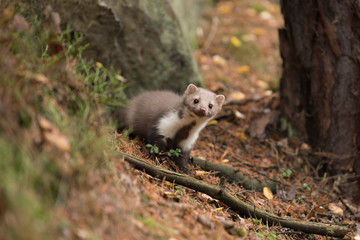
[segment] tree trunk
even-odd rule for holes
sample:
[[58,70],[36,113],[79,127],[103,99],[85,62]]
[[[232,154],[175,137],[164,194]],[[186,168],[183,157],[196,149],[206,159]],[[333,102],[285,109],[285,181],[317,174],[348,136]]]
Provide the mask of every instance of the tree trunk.
[[359,177],[360,173],[360,156],[358,152],[360,148],[360,17],[360,2],[355,0],[342,1],[338,0],[282,0],[281,5],[286,27],[279,31],[281,53],[283,60],[283,74],[280,88],[282,109],[284,115],[289,118],[295,128],[305,135],[308,141],[315,151],[320,152],[322,156],[326,158],[328,170],[334,175],[347,173],[347,177],[343,176],[340,185],[342,192],[353,199],[359,199],[360,193]]

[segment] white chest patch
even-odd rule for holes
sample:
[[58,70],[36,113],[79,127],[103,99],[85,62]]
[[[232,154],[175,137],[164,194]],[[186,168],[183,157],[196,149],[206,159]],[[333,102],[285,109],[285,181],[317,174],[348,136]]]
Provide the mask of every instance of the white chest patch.
[[191,129],[189,133],[187,138],[182,140],[179,144],[183,151],[190,151],[195,143],[198,137],[200,132],[206,125],[209,120],[206,118],[202,119],[191,117],[187,114],[181,119],[179,117],[177,112],[174,111],[167,114],[159,120],[158,127],[159,134],[167,138],[174,139],[175,135],[181,128],[190,124],[194,121],[196,121],[196,123]]

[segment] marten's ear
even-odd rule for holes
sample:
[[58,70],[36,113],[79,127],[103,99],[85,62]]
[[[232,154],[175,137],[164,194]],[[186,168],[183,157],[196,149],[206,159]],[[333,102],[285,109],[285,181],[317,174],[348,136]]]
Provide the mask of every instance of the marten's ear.
[[223,95],[217,95],[216,98],[216,100],[219,106],[223,106],[221,105],[223,104],[225,100],[225,96]]
[[189,84],[185,92],[185,95],[189,95],[194,93],[198,91],[198,88],[193,84]]

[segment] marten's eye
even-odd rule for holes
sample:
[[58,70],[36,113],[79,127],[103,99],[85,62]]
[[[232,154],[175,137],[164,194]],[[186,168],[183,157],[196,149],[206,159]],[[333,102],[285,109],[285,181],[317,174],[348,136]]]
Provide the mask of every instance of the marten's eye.
[[200,102],[199,101],[198,99],[194,99],[194,103],[196,104]]
[[208,106],[211,110],[213,106],[213,104],[210,104]]

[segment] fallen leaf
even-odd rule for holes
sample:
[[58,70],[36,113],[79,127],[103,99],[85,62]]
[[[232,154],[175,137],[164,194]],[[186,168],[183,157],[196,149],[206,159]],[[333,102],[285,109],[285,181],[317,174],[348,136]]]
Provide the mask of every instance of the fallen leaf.
[[218,123],[218,121],[214,119],[214,120],[209,121],[207,125],[207,126],[212,125],[214,125]]
[[226,163],[229,162],[229,159],[224,159],[223,158],[222,163]]
[[248,65],[244,65],[236,68],[237,72],[243,74],[244,73],[248,73],[250,71],[250,67]]
[[79,238],[84,239],[88,239],[89,237],[89,232],[87,230],[81,229],[77,229],[76,232],[76,234]]
[[164,195],[169,196],[176,196],[176,193],[175,193],[171,191],[166,191],[165,190]]
[[71,148],[70,143],[67,137],[61,133],[59,129],[56,126],[46,119],[42,117],[38,117],[38,122],[40,127],[43,131],[44,137],[46,141],[60,150],[65,152],[69,152]]
[[247,140],[247,138],[244,132],[236,132],[235,134],[239,139],[243,140]]
[[35,74],[33,77],[35,80],[41,83],[48,83],[49,81],[49,80],[45,75],[41,74]]
[[127,79],[120,75],[116,75],[115,77],[120,81],[123,83],[127,83],[128,82]]
[[227,14],[230,13],[231,9],[231,7],[227,4],[219,4],[218,9],[219,12],[223,14]]
[[231,98],[236,101],[241,101],[245,99],[246,97],[247,96],[243,93],[239,91],[236,91],[230,94],[230,98]]
[[360,224],[359,223],[355,223],[355,230],[356,228],[355,233],[356,234],[354,239],[356,240],[360,240]]
[[23,32],[28,30],[30,29],[30,25],[22,15],[16,14],[14,17],[13,21],[10,27],[14,30],[19,32]]
[[220,207],[218,208],[211,210],[213,211],[220,211],[224,209],[224,207]]
[[264,35],[266,32],[267,31],[263,28],[254,28],[252,32],[256,35],[261,36],[259,35]]
[[240,41],[237,37],[233,36],[230,38],[230,40],[231,44],[236,47],[240,47],[242,44],[241,39]]
[[335,204],[333,203],[329,203],[328,206],[329,210],[334,214],[338,216],[343,216],[343,214],[344,214],[342,209]]
[[52,27],[53,28],[52,30],[54,34],[55,34],[59,33],[61,29],[60,26],[61,21],[60,14],[54,11],[50,5],[48,5],[44,11],[44,14],[47,21]]
[[242,36],[242,40],[245,42],[254,42],[257,38],[257,36],[251,33],[247,34],[246,34]]
[[258,86],[264,89],[268,89],[269,88],[269,84],[261,80],[258,80],[257,83]]
[[245,12],[248,16],[253,17],[258,13],[254,10],[255,9],[249,8],[245,10]]
[[165,184],[169,187],[173,187],[174,185],[172,182],[166,181],[165,180]]
[[97,67],[98,68],[102,68],[103,66],[104,65],[100,62],[95,62],[95,64]]
[[263,193],[266,198],[270,200],[274,199],[273,198],[273,194],[271,190],[267,187],[264,187],[263,189]]
[[208,173],[210,172],[200,170],[196,170],[198,171],[195,171],[195,175],[198,176],[202,176],[210,174]]
[[305,152],[310,152],[311,151],[311,147],[307,144],[306,143],[302,143],[300,147],[300,151],[301,150]]
[[326,211],[326,209],[321,206],[319,207],[315,207],[308,213],[307,218],[311,218],[316,216],[314,215],[317,213],[325,213]]
[[212,58],[214,63],[217,65],[224,66],[226,65],[226,60],[220,56],[218,55],[214,55]]
[[266,21],[273,20],[274,18],[273,16],[270,12],[266,11],[262,11],[259,16],[264,20],[268,20]]
[[247,117],[245,115],[237,110],[233,110],[235,111],[233,112],[236,118],[240,119],[244,119]]
[[15,8],[15,4],[13,3],[8,6],[8,7],[3,10],[1,15],[0,16],[0,21],[5,23],[6,22],[10,21],[14,14]]

